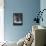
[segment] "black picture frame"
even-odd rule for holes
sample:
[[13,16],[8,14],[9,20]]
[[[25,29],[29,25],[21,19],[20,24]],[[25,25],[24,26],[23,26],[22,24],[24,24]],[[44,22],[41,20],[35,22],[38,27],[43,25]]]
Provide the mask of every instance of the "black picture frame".
[[23,23],[23,13],[13,13],[13,25],[22,25]]

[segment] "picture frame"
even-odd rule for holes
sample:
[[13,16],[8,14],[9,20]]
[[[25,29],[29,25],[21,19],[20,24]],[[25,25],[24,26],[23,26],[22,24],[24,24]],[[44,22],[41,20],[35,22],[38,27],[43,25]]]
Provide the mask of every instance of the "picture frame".
[[13,13],[13,25],[22,25],[23,23],[23,14],[21,13]]

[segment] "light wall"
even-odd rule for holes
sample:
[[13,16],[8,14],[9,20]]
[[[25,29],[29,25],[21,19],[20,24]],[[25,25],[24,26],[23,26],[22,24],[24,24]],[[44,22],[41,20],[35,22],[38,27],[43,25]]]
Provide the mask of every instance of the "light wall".
[[0,42],[3,42],[4,40],[4,0],[0,0]]
[[[36,11],[37,13],[40,9],[40,0],[5,0],[5,4],[3,5],[5,5],[4,14],[4,28],[5,40],[10,41],[17,41],[21,38],[22,38],[30,31],[31,31],[34,17],[38,16],[36,15]],[[13,15],[14,11],[16,13],[23,13],[23,25],[19,26],[17,26],[15,25],[14,27],[13,22]]]
[[[43,23],[41,20],[40,25],[41,25],[46,27],[46,10],[43,12],[42,18],[43,16]],[[40,3],[40,10],[43,11],[41,10],[46,9],[46,4],[46,0],[41,0]]]

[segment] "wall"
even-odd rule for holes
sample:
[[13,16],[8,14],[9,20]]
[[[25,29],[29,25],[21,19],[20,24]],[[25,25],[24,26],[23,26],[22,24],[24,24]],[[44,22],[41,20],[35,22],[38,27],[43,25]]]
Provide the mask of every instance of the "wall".
[[[4,14],[4,24],[5,28],[4,26],[5,30],[4,28],[5,33],[4,31],[5,35],[5,40],[10,41],[17,41],[21,38],[23,37],[31,30],[32,26],[32,22],[34,18],[35,16],[36,18],[36,14],[35,14],[38,10],[39,12],[40,6],[40,0],[5,0],[4,3],[5,1]],[[23,25],[21,26],[13,26],[13,15],[14,11],[16,13],[23,13]]]
[[[46,10],[44,11],[42,16],[44,20],[43,19],[43,23],[42,20],[40,24],[44,26],[46,26]],[[40,3],[41,1],[40,6],[41,11],[44,9],[46,9],[46,5],[45,7],[46,3],[46,0],[41,0]]]
[[4,41],[4,0],[0,0],[0,42]]

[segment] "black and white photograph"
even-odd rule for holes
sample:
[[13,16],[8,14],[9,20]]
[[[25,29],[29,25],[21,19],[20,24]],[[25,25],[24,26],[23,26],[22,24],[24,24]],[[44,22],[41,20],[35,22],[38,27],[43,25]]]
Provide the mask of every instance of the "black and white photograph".
[[22,25],[23,23],[23,17],[22,13],[13,13],[13,25]]

